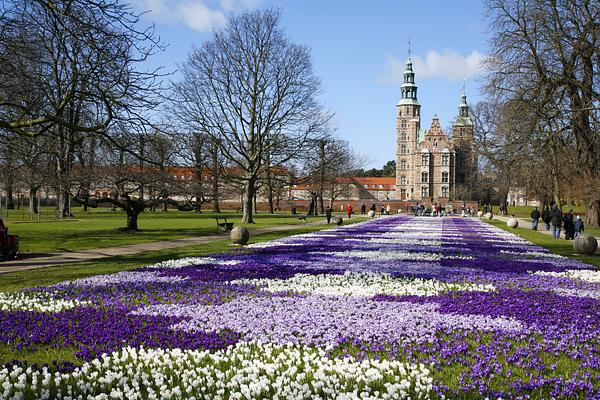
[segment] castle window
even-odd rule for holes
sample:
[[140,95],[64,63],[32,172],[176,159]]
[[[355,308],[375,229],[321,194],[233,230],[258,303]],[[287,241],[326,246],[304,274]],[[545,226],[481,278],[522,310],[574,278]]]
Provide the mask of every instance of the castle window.
[[[401,127],[403,128],[407,128],[407,123],[406,119],[402,119],[401,123]],[[408,112],[408,107],[407,109],[407,114]]]
[[422,154],[422,165],[429,165],[429,154]]
[[430,196],[429,195],[429,193],[428,186],[422,186],[421,189],[421,196],[422,198]]
[[401,134],[401,139],[402,141],[406,141],[407,139],[407,134],[404,130]]
[[448,166],[449,164],[449,154],[442,154],[442,166]]
[[422,172],[421,176],[422,180],[422,182],[427,183],[428,181],[428,175],[430,175],[426,172]]
[[406,176],[401,176],[401,185],[407,185],[407,180]]
[[442,183],[448,183],[449,181],[449,173],[447,172],[442,172],[442,176],[441,179]]
[[448,197],[448,187],[444,186],[442,186],[441,189],[441,196],[444,197]]
[[402,170],[406,170],[407,168],[407,164],[406,160],[402,160],[400,164],[400,169]]
[[406,189],[402,188],[401,191],[401,199],[406,199],[407,197]]
[[407,149],[406,145],[401,145],[401,154],[407,154]]

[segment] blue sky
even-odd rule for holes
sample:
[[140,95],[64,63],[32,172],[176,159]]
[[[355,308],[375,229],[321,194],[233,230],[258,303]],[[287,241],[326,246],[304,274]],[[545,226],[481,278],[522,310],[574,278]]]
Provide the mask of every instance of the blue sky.
[[381,167],[386,161],[395,159],[395,107],[400,97],[400,85],[407,55],[407,41],[410,36],[419,101],[422,107],[422,128],[429,128],[433,114],[438,113],[442,127],[447,128],[456,114],[465,72],[467,76],[467,94],[469,103],[474,104],[480,96],[478,81],[484,72],[480,63],[487,49],[484,9],[481,1],[467,0],[445,1],[441,0],[429,1],[382,0],[378,1],[298,0],[294,1],[276,0],[133,0],[137,10],[149,10],[144,19],[156,23],[157,32],[168,45],[167,50],[154,58],[153,63],[165,66],[167,70],[174,70],[185,60],[193,45],[210,39],[212,30],[222,28],[228,13],[267,7],[278,7],[282,13],[282,26],[292,41],[309,46],[312,51],[315,74],[321,78],[324,91],[322,100],[335,115],[334,125],[338,131],[338,136],[349,141],[354,150],[371,162],[364,167]]

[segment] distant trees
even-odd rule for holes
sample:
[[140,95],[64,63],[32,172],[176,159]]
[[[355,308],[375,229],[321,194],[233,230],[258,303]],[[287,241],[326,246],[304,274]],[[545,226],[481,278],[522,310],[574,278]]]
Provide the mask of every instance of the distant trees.
[[333,206],[335,199],[343,195],[348,196],[356,184],[351,180],[355,175],[355,171],[365,164],[361,157],[352,150],[348,143],[332,135],[328,136],[315,141],[308,146],[304,155],[303,169],[301,173],[301,183],[305,185],[311,196],[311,205],[309,209],[309,214],[325,213],[325,198],[329,199],[329,205]]
[[498,144],[495,149],[489,148],[498,162],[505,159],[502,173],[512,173],[528,186],[537,180],[549,183],[532,188],[552,195],[557,202],[561,199],[561,187],[570,186],[572,195],[586,202],[588,208],[587,223],[597,227],[600,220],[600,105],[600,28],[600,9],[596,0],[584,0],[560,2],[548,0],[491,0],[488,4],[493,44],[487,64],[489,71],[487,90],[489,106],[501,117],[493,121],[490,142]]
[[396,160],[389,160],[381,169],[373,168],[366,170],[359,168],[354,171],[354,175],[357,177],[396,177]]
[[279,14],[271,9],[230,16],[226,27],[193,51],[182,66],[183,80],[175,85],[177,107],[182,118],[198,131],[208,134],[218,146],[220,152],[225,158],[231,171],[240,171],[226,178],[244,186],[243,223],[253,223],[253,203],[259,178],[266,164],[271,168],[278,168],[307,149],[306,145],[313,140],[322,132],[330,117],[316,99],[320,91],[320,83],[313,73],[310,55],[307,48],[290,42],[281,29]]

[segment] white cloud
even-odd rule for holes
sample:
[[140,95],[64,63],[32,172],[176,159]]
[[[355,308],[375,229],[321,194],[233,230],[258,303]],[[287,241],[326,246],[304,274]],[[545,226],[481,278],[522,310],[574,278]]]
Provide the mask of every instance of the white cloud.
[[139,11],[148,11],[148,17],[158,23],[184,23],[190,28],[197,31],[207,32],[223,26],[226,21],[226,14],[231,11],[237,11],[253,9],[259,6],[262,0],[222,0],[218,1],[202,0],[134,0],[134,4]]
[[214,10],[209,8],[201,1],[194,1],[181,4],[178,7],[178,14],[182,17],[184,22],[191,28],[198,31],[209,31],[213,29],[224,25],[226,20],[224,13],[220,10]]
[[[485,70],[483,63],[485,56],[477,51],[472,51],[470,55],[464,56],[453,50],[445,50],[438,52],[434,50],[429,50],[424,59],[420,56],[413,56],[413,68],[417,79],[424,79],[432,77],[441,77],[451,80],[462,80],[466,73],[467,78],[474,78],[482,74]],[[383,74],[380,79],[381,83],[399,83],[403,81],[403,75],[405,68],[405,61],[400,61],[396,56],[390,56]]]

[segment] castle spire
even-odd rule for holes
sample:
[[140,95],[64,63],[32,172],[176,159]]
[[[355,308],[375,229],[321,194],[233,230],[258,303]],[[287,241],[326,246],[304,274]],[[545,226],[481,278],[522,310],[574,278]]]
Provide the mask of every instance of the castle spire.
[[466,88],[466,74],[465,74],[461,96],[461,102],[459,105],[459,117],[469,117],[469,107],[467,103]]
[[417,98],[417,86],[415,83],[415,74],[413,70],[413,66],[411,58],[410,37],[408,43],[408,58],[406,62],[404,74],[404,80],[401,86],[401,99],[398,105],[419,105]]
[[465,76],[462,87],[461,96],[461,101],[458,107],[458,115],[454,122],[453,126],[473,126],[473,121],[470,115],[469,106],[467,102],[466,89],[466,74]]

